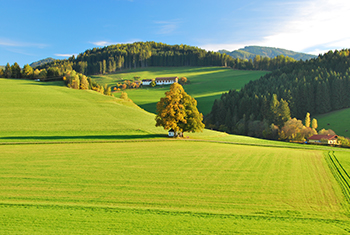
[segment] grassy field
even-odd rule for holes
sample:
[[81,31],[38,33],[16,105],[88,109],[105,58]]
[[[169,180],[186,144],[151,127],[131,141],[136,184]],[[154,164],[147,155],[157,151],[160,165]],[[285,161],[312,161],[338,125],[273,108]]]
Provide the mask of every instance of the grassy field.
[[336,152],[336,156],[341,163],[344,169],[349,173],[350,173],[350,158],[348,154],[343,152]]
[[[264,71],[252,71],[234,70],[222,67],[150,67],[152,68],[129,70],[114,74],[92,76],[96,81],[102,83],[106,83],[110,85],[115,85],[123,79],[134,80],[135,75],[143,79],[153,79],[157,77],[169,77],[167,76],[187,77],[190,83],[184,86],[185,91],[197,100],[198,104],[198,108],[204,115],[210,112],[214,100],[220,98],[222,93],[227,92],[231,89],[240,89],[247,83],[252,80],[256,80],[267,73]],[[156,111],[156,104],[169,88],[169,86],[163,86],[161,87],[136,89],[138,90],[131,89],[126,91],[131,99],[142,108],[150,112],[155,113]],[[117,92],[115,95],[120,96]]]
[[350,230],[349,203],[325,156],[332,150],[345,170],[350,172],[350,150],[344,149],[270,141],[206,130],[201,133],[187,134],[184,140],[172,140],[165,137],[166,131],[155,127],[154,114],[149,113],[128,102],[112,97],[103,96],[95,92],[69,89],[56,82],[44,83],[22,80],[0,79],[0,163],[0,234],[150,234],[230,234],[235,233],[254,234],[258,233],[273,234],[347,234]]
[[343,136],[350,137],[350,122],[347,120],[350,120],[350,108],[346,109],[344,109],[332,112],[326,114],[320,115],[316,117],[318,121],[319,130],[323,129],[322,128],[326,129],[330,129],[334,130],[337,134]]
[[[1,146],[0,189],[1,214],[4,219],[0,224],[2,231],[32,231],[42,226],[43,231],[55,230],[67,224],[63,231],[88,231],[92,233],[104,229],[122,232],[160,232],[169,233],[205,231],[211,233],[222,231],[226,233],[263,231],[269,233],[288,231],[290,233],[303,231],[322,233],[344,232],[350,228],[344,199],[341,192],[328,168],[321,151],[243,146],[202,142],[167,141],[162,143],[156,142],[148,142],[77,144],[9,145]],[[24,223],[18,223],[19,218],[23,219]],[[90,223],[86,229],[85,223]]]
[[2,125],[0,129],[0,141],[34,141],[38,140],[45,141],[81,140],[94,139],[106,140],[111,139],[123,139],[143,136],[148,139],[149,135],[153,137],[167,133],[161,129],[154,126],[154,115],[146,112],[142,112],[140,108],[133,104],[113,97],[108,97],[92,91],[78,90],[68,89],[58,82],[41,83],[25,80],[16,80],[0,79],[0,116]]

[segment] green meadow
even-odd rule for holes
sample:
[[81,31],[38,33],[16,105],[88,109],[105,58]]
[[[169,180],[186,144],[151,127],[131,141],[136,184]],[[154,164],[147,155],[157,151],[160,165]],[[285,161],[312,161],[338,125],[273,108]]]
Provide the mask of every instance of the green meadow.
[[37,140],[44,141],[81,140],[98,139],[102,140],[131,138],[141,136],[155,136],[161,134],[167,134],[163,130],[154,126],[154,115],[146,112],[141,112],[141,109],[132,103],[111,97],[105,96],[93,91],[81,90],[77,91],[69,89],[59,82],[40,83],[27,80],[20,80],[0,79],[1,94],[0,97],[0,114],[1,120],[0,137],[0,141],[33,141]]
[[39,229],[46,233],[58,230],[64,233],[75,231],[94,233],[100,231],[126,233],[176,233],[183,232],[226,233],[241,232],[292,233],[304,231],[306,233],[345,233],[349,226],[347,203],[340,189],[327,166],[321,151],[243,146],[215,143],[179,141],[160,142],[99,143],[79,144],[57,144],[11,145],[1,146],[1,174],[0,209],[3,219],[0,223],[3,233],[26,232],[30,233]]
[[[154,114],[145,111],[132,103],[113,97],[107,97],[91,91],[68,89],[58,82],[45,83],[23,80],[0,79],[0,163],[0,234],[230,234],[234,233],[253,234],[348,234],[350,230],[350,203],[343,184],[347,179],[343,170],[340,176],[336,171],[340,165],[346,172],[350,171],[350,151],[345,149],[270,141],[206,130],[201,133],[186,133],[185,139],[167,139],[165,130],[155,127]],[[339,163],[332,167],[327,155],[334,152]]]
[[[209,113],[215,99],[219,99],[222,93],[227,92],[231,89],[240,89],[247,83],[252,80],[255,80],[266,74],[266,71],[254,71],[234,70],[229,68],[219,67],[152,67],[145,69],[134,69],[113,74],[92,76],[97,82],[104,83],[112,86],[123,80],[134,80],[134,77],[140,77],[140,79],[153,79],[157,77],[168,77],[172,76],[183,77],[187,77],[190,83],[183,86],[186,92],[197,100],[198,104],[198,108],[204,115]],[[147,87],[140,89],[130,89],[126,90],[129,97],[139,106],[149,112],[156,113],[156,104],[168,89],[170,85],[153,88]],[[115,96],[119,97],[121,93],[115,93]]]
[[319,128],[317,129],[323,129],[321,128],[327,129],[331,129],[336,132],[337,135],[346,136],[346,137],[350,137],[350,121],[349,123],[350,117],[350,108],[346,108],[348,109],[344,109],[317,116],[318,124]]

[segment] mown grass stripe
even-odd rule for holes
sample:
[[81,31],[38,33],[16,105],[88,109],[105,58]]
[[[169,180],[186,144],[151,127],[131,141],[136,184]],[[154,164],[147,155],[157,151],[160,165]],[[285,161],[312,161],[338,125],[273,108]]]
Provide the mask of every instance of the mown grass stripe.
[[269,147],[286,148],[297,149],[314,150],[341,151],[345,151],[349,152],[350,150],[349,148],[332,147],[328,146],[312,145],[297,144],[291,145],[282,145],[286,142],[284,142],[273,144],[249,143],[230,141],[226,141],[198,139],[182,139],[166,138],[162,139],[136,139],[114,140],[102,140],[80,141],[44,141],[22,142],[0,142],[0,145],[29,145],[34,144],[32,145],[47,144],[76,144],[99,143],[115,143],[138,142],[149,142],[180,141],[186,141],[215,143],[226,144],[238,145],[249,146]]
[[330,151],[329,150],[327,159],[331,170],[335,178],[338,182],[342,190],[346,200],[350,203],[350,179],[349,175],[346,171],[342,166],[336,157],[334,153],[334,151]]
[[179,216],[180,215],[189,215],[195,217],[206,217],[237,218],[260,219],[269,219],[267,220],[276,219],[286,220],[309,221],[314,221],[330,223],[341,222],[348,222],[348,220],[339,219],[315,218],[311,217],[307,218],[276,215],[272,216],[271,215],[257,214],[256,215],[246,214],[227,213],[223,212],[222,213],[214,212],[203,212],[183,210],[173,209],[166,209],[144,208],[134,208],[118,206],[94,205],[83,205],[61,204],[49,204],[39,203],[17,202],[19,203],[11,202],[0,202],[0,207],[6,207],[10,206],[19,207],[50,208],[70,209],[93,210],[118,211],[131,212],[137,214],[158,214]]

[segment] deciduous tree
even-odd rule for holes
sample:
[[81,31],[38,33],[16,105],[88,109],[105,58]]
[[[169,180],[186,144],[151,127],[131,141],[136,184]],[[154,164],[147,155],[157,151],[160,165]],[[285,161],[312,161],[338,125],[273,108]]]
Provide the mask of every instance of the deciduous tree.
[[199,112],[197,108],[197,104],[196,100],[186,93],[181,85],[177,83],[171,84],[170,91],[165,92],[165,97],[161,98],[157,105],[156,126],[163,126],[163,128],[167,130],[172,129],[176,132],[196,132],[200,131],[204,128],[204,124],[202,123],[203,115]]
[[34,71],[32,67],[30,65],[26,64],[23,68],[22,73],[22,77],[27,78],[32,78],[33,76]]
[[316,130],[318,126],[317,119],[313,118],[312,121],[312,125],[311,123],[312,129]]
[[181,77],[180,79],[180,83],[183,84],[187,83],[188,79],[185,77]]
[[84,89],[85,90],[89,89],[89,83],[86,76],[84,75],[79,76],[80,78],[80,89]]
[[305,119],[305,125],[306,127],[310,127],[310,113],[307,113]]

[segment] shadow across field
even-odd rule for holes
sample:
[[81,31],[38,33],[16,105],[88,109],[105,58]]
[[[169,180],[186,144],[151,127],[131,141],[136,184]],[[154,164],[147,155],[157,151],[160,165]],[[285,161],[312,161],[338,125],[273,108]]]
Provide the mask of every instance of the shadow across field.
[[85,140],[89,141],[94,140],[102,141],[107,140],[105,141],[112,140],[125,140],[138,139],[142,139],[163,138],[168,136],[165,134],[149,134],[139,135],[135,134],[137,135],[92,135],[70,136],[16,136],[4,137],[0,137],[0,142],[1,140],[14,141],[33,141],[37,140],[44,141],[61,141],[65,140],[69,141],[80,140]]
[[142,104],[138,106],[140,107],[148,112],[156,114],[157,112],[156,110],[157,102],[151,102],[153,103]]
[[63,82],[65,81],[60,80],[58,81],[41,81],[34,83],[33,83],[29,85],[38,86],[61,86],[66,87],[65,83]]

